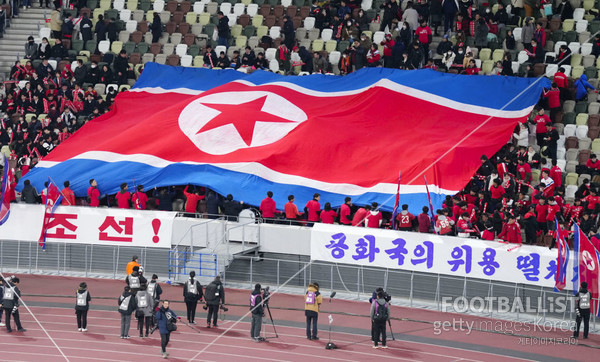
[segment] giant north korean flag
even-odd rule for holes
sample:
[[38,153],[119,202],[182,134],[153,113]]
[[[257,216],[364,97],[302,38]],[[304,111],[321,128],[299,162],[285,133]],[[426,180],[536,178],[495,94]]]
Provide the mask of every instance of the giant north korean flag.
[[158,186],[194,184],[206,186],[222,194],[233,194],[234,198],[257,206],[268,190],[273,191],[278,205],[282,207],[291,193],[302,207],[315,191],[322,193],[321,201],[339,206],[348,195],[358,204],[376,201],[389,210],[393,207],[399,171],[402,175],[400,203],[409,203],[415,212],[428,202],[423,181],[426,175],[435,205],[440,205],[442,198],[463,188],[479,166],[481,154],[491,155],[508,141],[517,122],[526,118],[549,81],[497,76],[466,76],[441,73],[429,70],[407,71],[378,68],[361,70],[343,77],[330,75],[284,76],[260,70],[248,75],[234,70],[215,70],[173,67],[149,63],[133,89],[119,95],[111,112],[88,123],[45,158],[26,176],[39,190],[50,175],[58,183],[68,179],[78,197],[86,195],[89,179],[96,178],[102,193],[116,193],[121,182],[144,184],[147,189]]

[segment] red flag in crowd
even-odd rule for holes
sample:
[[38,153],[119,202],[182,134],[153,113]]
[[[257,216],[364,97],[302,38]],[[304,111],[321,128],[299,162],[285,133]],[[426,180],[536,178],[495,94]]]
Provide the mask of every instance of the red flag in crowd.
[[587,282],[589,291],[592,297],[591,304],[591,312],[598,317],[600,304],[599,300],[600,292],[600,269],[599,265],[600,257],[598,250],[596,250],[589,240],[581,230],[577,224],[575,224],[575,236],[574,240],[575,258],[575,265],[577,268],[577,273],[574,279],[578,288],[574,288],[573,292],[576,293],[579,287],[582,282]]
[[4,160],[4,164],[2,182],[0,201],[0,225],[4,224],[7,220],[9,216],[10,212],[10,190],[11,180],[13,176],[8,163],[8,159],[5,155]]
[[49,227],[50,221],[56,209],[60,204],[61,200],[63,196],[60,191],[50,179],[47,190],[47,195],[46,199],[45,208],[44,218],[42,226],[42,231],[39,240],[39,244],[44,251],[46,247],[46,238],[47,230]]
[[557,219],[555,217],[556,231],[556,241],[558,253],[557,259],[556,263],[557,269],[555,277],[555,286],[554,290],[559,291],[563,289],[566,285],[566,277],[569,255],[569,248],[563,235],[563,232],[559,224]]

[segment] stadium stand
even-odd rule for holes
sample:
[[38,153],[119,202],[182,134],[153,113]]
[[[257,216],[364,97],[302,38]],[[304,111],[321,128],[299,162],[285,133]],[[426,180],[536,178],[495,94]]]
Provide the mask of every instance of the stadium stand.
[[[108,111],[117,93],[129,89],[143,70],[144,63],[154,61],[163,64],[215,68],[231,67],[244,73],[260,69],[292,75],[303,75],[316,72],[344,75],[366,66],[408,69],[428,68],[455,74],[533,77],[547,76],[554,82],[522,128],[517,127],[510,143],[486,163],[475,179],[458,198],[449,198],[446,205],[455,219],[453,207],[464,202],[478,207],[477,216],[486,211],[483,205],[503,206],[500,218],[513,211],[525,216],[530,203],[538,204],[536,194],[559,200],[566,223],[582,216],[572,212],[576,198],[594,216],[598,211],[594,191],[600,182],[600,161],[593,157],[600,149],[600,105],[597,91],[600,66],[600,0],[537,1],[536,9],[513,8],[509,1],[491,0],[487,6],[467,1],[436,0],[398,3],[391,0],[352,0],[345,3],[301,0],[239,1],[88,0],[76,2],[72,8],[62,9],[58,1],[46,15],[47,22],[31,33],[30,44],[23,33],[25,48],[16,58],[1,92],[2,127],[0,137],[1,151],[17,160],[20,168],[28,169],[86,122]],[[503,204],[484,193],[482,201],[471,200],[469,191],[492,187],[491,170],[510,176],[499,181],[512,197]],[[7,5],[2,5],[2,15],[9,25],[17,13]],[[516,161],[522,157],[532,170],[524,173]],[[550,194],[548,177],[542,179],[546,168],[554,184]],[[472,221],[486,227],[479,215]],[[525,189],[533,189],[527,196],[518,194]],[[502,224],[495,223],[496,234],[500,232]],[[262,53],[267,60],[257,60]],[[0,26],[0,34],[8,29]],[[222,51],[226,58],[218,60]],[[22,15],[31,9],[21,9]]]

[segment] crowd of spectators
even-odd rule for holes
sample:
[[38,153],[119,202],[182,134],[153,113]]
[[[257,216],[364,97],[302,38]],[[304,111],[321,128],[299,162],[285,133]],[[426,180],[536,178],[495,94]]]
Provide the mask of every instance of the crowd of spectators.
[[[537,108],[527,122],[516,127],[511,142],[490,159],[482,158],[482,167],[462,192],[446,200],[441,210],[430,210],[425,205],[421,214],[402,206],[395,224],[399,229],[518,242],[531,244],[550,245],[556,217],[567,231],[575,221],[580,222],[585,234],[596,234],[599,208],[600,161],[584,147],[575,170],[569,170],[561,150],[567,137],[565,124],[572,104],[589,106],[590,133],[599,110],[592,111],[595,95],[597,68],[587,67],[574,80],[576,61],[592,55],[594,62],[600,54],[599,13],[595,6],[585,10],[590,32],[578,32],[588,37],[575,47],[570,43],[558,44],[575,33],[565,25],[574,18],[575,10],[569,1],[562,0],[554,4],[532,0],[480,4],[472,1],[438,0],[403,1],[387,0],[373,3],[374,10],[365,10],[357,0],[323,2],[314,0],[307,14],[324,39],[326,31],[335,45],[325,50],[322,41],[312,40],[293,14],[283,13],[277,18],[281,31],[261,36],[256,48],[244,40],[242,48],[233,33],[229,13],[216,12],[214,32],[207,37],[197,36],[193,42],[203,48],[196,65],[211,68],[233,68],[249,72],[259,69],[277,70],[285,74],[326,73],[347,74],[365,67],[408,69],[428,68],[452,73],[506,75],[530,77],[544,75],[547,66],[555,65],[552,87],[544,91]],[[80,0],[70,9],[63,9],[61,2],[55,2],[50,17],[50,36],[39,39],[30,36],[24,47],[24,58],[15,62],[9,79],[0,89],[0,148],[10,159],[21,177],[42,158],[86,123],[108,111],[119,91],[126,91],[143,69],[139,43],[134,44],[134,53],[123,46],[115,52],[101,50],[100,41],[118,44],[123,25],[107,12],[92,20],[88,1]],[[138,187],[132,192],[125,186],[117,195],[101,195],[93,181],[87,198],[66,198],[62,203],[172,210],[196,214],[236,216],[245,208],[258,209],[265,219],[283,218],[302,223],[323,222],[391,228],[391,214],[379,211],[377,204],[353,206],[350,199],[337,211],[325,200],[322,210],[318,194],[299,212],[292,194],[290,202],[278,211],[270,195],[264,205],[247,205],[201,187],[174,187],[148,191]],[[158,11],[140,23],[158,50],[167,48],[164,39],[173,39],[172,22],[163,22]],[[27,203],[43,202],[44,192],[27,185],[20,198]],[[575,193],[565,190],[566,176],[572,171],[581,176]],[[75,51],[73,46],[78,40],[95,47],[89,51]],[[6,15],[16,16],[17,12],[3,6]],[[583,55],[583,43],[590,43],[589,54]]]

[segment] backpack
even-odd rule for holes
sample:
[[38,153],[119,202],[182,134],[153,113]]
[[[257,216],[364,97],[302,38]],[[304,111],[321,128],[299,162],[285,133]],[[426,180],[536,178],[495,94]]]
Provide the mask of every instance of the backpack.
[[312,291],[308,291],[306,295],[305,304],[309,305],[317,303],[316,302],[316,293]]
[[14,289],[9,286],[8,286],[4,288],[3,299],[6,300],[13,300],[15,295],[14,290]]
[[218,295],[217,290],[218,287],[215,283],[211,283],[206,287],[204,297],[207,302],[212,302],[216,300],[217,300]]
[[147,299],[147,294],[143,294],[145,295],[140,295],[140,297],[138,301],[138,308],[146,308],[148,306]]
[[153,297],[151,298],[155,298],[155,295],[156,283],[149,283],[147,287],[147,292]]
[[376,301],[374,301],[375,305],[375,311],[374,318],[373,318],[375,322],[384,322],[388,319],[389,315],[389,312],[387,304],[381,305]]
[[83,293],[77,293],[77,300],[76,305],[79,306],[86,306],[87,304],[87,298],[88,292],[86,291]]
[[128,311],[131,298],[131,294],[130,296],[125,297],[122,301],[119,307],[119,310],[124,311]]

